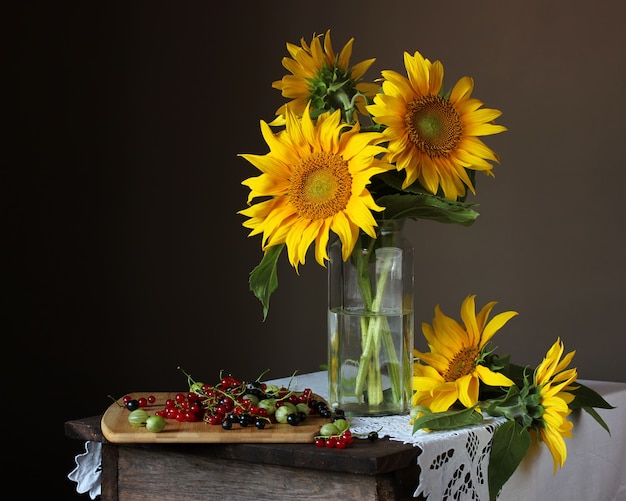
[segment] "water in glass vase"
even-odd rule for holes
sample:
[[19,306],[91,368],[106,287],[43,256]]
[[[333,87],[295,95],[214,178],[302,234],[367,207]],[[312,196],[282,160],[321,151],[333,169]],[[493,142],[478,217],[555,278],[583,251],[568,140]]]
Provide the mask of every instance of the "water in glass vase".
[[331,406],[342,409],[349,415],[366,416],[400,414],[408,411],[412,392],[413,342],[414,329],[413,311],[383,310],[376,314],[355,310],[337,308],[329,311],[329,394]]
[[400,414],[408,411],[412,394],[413,346],[414,327],[413,310],[414,291],[413,247],[403,235],[403,220],[382,221],[374,237],[361,233],[353,250],[345,261],[340,240],[336,239],[329,244],[328,289],[328,350],[329,404],[350,414],[364,416]]

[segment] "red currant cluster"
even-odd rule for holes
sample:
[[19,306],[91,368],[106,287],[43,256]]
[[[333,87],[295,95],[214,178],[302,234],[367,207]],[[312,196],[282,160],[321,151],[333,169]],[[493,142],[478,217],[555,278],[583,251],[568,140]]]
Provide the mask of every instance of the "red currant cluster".
[[[204,413],[202,406],[201,398],[196,394],[192,392],[186,393],[177,393],[174,399],[167,399],[163,408],[154,412],[154,415],[160,416],[167,419],[172,419],[181,422],[185,421],[190,422],[202,421]],[[156,404],[156,397],[153,395],[144,396],[136,398],[130,395],[125,395],[122,400],[124,407],[132,412],[132,411],[152,405]],[[117,401],[111,397],[115,401]]]
[[349,429],[344,431],[340,435],[320,436],[315,436],[315,444],[317,447],[321,447],[343,449],[349,445],[353,443],[353,437],[351,432]]
[[330,417],[330,412],[324,402],[318,402],[309,387],[301,392],[294,392],[285,387],[269,386],[258,379],[250,383],[221,373],[219,382],[213,385],[195,381],[183,370],[179,368],[188,378],[189,392],[176,394],[175,398],[166,401],[164,409],[155,413],[167,419],[192,422],[201,421],[214,425],[220,425],[227,430],[232,428],[233,424],[238,424],[243,427],[253,425],[260,429],[277,422],[295,425],[305,420],[308,415],[317,414],[323,417]]
[[196,394],[191,391],[186,393],[177,393],[174,397],[166,400],[164,409],[156,411],[155,414],[165,418],[175,420],[179,422],[197,422],[202,421],[204,415],[201,398]]
[[128,410],[132,411],[137,409],[146,407],[150,404],[155,404],[156,398],[153,394],[146,397],[141,397],[137,399],[129,395],[123,396],[123,404]]
[[353,443],[355,437],[362,438],[367,437],[370,441],[374,441],[378,439],[378,431],[370,431],[367,435],[361,434],[354,434],[350,429],[350,424],[345,418],[344,412],[339,409],[335,409],[335,414],[331,423],[326,424],[320,428],[320,434],[315,437],[314,442],[317,447],[335,448],[344,449]]

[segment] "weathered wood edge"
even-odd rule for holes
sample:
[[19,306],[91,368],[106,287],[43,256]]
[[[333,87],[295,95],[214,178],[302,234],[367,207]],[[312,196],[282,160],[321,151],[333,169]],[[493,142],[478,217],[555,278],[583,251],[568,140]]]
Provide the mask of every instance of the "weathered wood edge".
[[[378,475],[415,467],[421,450],[415,446],[383,438],[374,442],[357,438],[351,446],[345,449],[329,449],[316,447],[312,444],[259,443],[251,444],[122,444],[125,446],[158,448],[164,452],[175,449],[182,450],[186,453],[226,459],[278,465],[347,472],[357,474]],[[103,436],[101,428],[101,415],[84,418],[65,422],[65,435],[72,439],[97,441],[107,445],[111,443]]]

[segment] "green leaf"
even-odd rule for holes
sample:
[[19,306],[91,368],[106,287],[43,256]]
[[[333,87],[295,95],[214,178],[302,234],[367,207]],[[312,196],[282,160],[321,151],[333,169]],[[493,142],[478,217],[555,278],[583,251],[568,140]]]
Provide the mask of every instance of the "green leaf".
[[474,223],[479,214],[471,208],[474,204],[446,200],[437,196],[425,193],[409,193],[405,194],[393,194],[381,196],[375,201],[381,206],[385,207],[384,216],[387,219],[397,219],[402,218],[431,220],[443,223],[457,224],[465,226],[469,226]]
[[488,481],[490,497],[490,501],[495,501],[498,494],[505,483],[515,471],[528,451],[531,441],[530,433],[527,428],[524,428],[514,421],[507,421],[499,427],[494,434],[489,462],[488,475]]
[[514,381],[520,387],[524,386],[527,377],[533,373],[533,369],[527,366],[521,366],[513,363],[509,363],[503,373],[508,377]]
[[403,189],[402,185],[405,179],[404,175],[397,171],[388,171],[372,177],[374,181],[381,181],[385,184],[393,188],[397,192],[422,193],[427,193],[423,187],[417,181]]
[[280,244],[268,248],[264,254],[261,263],[254,268],[249,277],[249,283],[250,289],[261,302],[263,305],[263,322],[266,318],[269,310],[269,303],[271,294],[278,288],[278,281],[276,268],[278,259],[286,244]]
[[607,424],[597,412],[593,407],[589,407],[585,406],[581,408],[591,415],[609,434],[610,436],[610,430]]
[[611,405],[599,394],[590,388],[576,381],[573,385],[578,387],[576,390],[570,391],[576,398],[568,405],[572,409],[590,407],[609,409],[616,408]]
[[420,417],[414,421],[413,429],[413,433],[420,429],[425,428],[431,430],[445,430],[458,428],[477,423],[483,421],[483,416],[472,407],[467,409],[453,411],[437,412]]
[[613,409],[616,407],[611,405],[602,397],[602,396],[590,388],[577,382],[573,383],[579,387],[575,390],[570,392],[575,396],[574,401],[570,402],[569,407],[574,410],[578,409],[582,409],[588,413],[610,434],[610,429],[606,423],[594,408]]

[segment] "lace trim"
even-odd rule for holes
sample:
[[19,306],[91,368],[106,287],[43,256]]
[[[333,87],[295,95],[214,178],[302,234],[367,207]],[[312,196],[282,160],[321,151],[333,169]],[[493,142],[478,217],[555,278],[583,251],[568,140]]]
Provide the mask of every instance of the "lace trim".
[[101,494],[101,469],[102,445],[100,442],[88,441],[84,445],[85,452],[78,455],[75,458],[76,467],[68,474],[68,478],[77,483],[76,491],[80,494],[89,493],[90,498],[93,500]]

